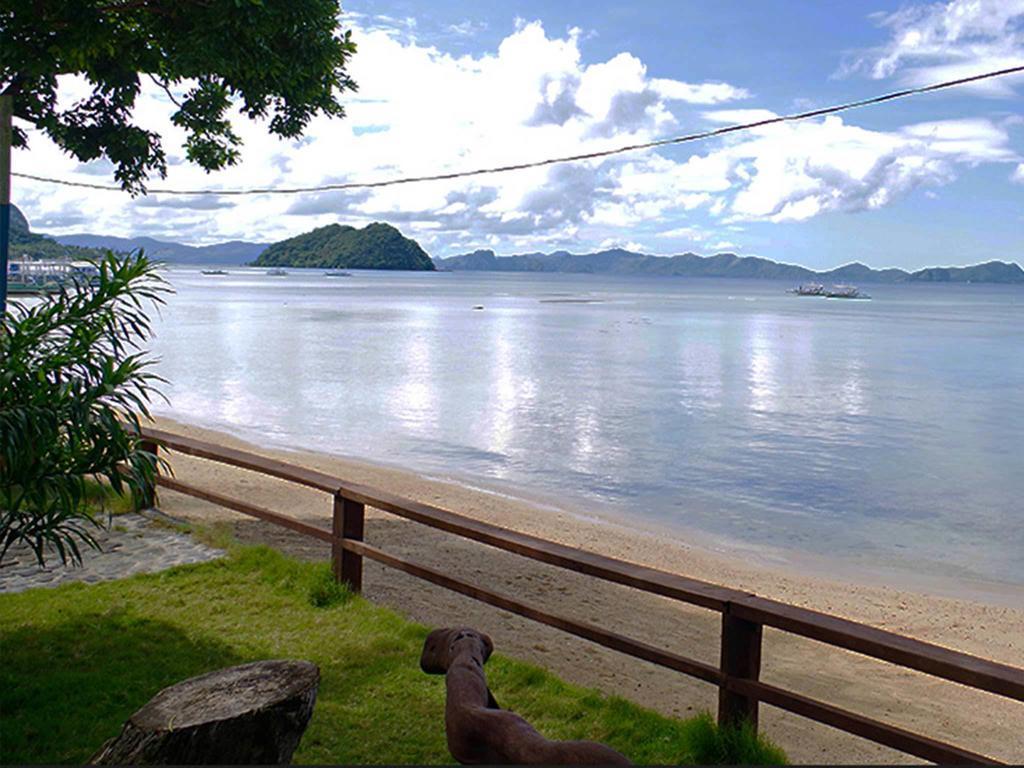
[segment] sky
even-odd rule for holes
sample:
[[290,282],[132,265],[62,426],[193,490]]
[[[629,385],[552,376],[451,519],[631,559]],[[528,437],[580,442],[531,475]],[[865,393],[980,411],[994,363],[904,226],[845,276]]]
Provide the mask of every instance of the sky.
[[[156,86],[145,87],[134,114],[138,123],[161,132],[171,163],[166,180],[152,179],[150,186],[206,189],[357,182],[509,164],[634,144],[876,95],[889,91],[1024,64],[1024,0],[956,0],[938,3],[826,0],[717,0],[713,2],[569,0],[352,0],[343,4],[342,26],[352,30],[358,49],[348,68],[360,90],[344,94],[345,119],[314,119],[302,140],[282,141],[240,116],[235,123],[245,143],[239,166],[210,175],[183,160],[182,133],[169,122],[174,106]],[[236,239],[269,243],[332,223],[360,226],[379,220],[395,225],[433,256],[446,257],[486,247],[501,255],[562,249],[579,253],[614,247],[655,254],[735,252],[825,269],[858,260],[874,267],[966,264],[995,259],[1024,263],[1024,76],[1014,76],[797,123],[766,127],[711,140],[523,171],[387,188],[286,196],[192,197],[79,190],[14,178],[13,198],[37,232],[150,236],[198,245]],[[14,151],[14,171],[113,185],[110,162],[80,163],[32,131],[28,149]],[[86,93],[81,80],[62,78],[61,102],[69,105]]]

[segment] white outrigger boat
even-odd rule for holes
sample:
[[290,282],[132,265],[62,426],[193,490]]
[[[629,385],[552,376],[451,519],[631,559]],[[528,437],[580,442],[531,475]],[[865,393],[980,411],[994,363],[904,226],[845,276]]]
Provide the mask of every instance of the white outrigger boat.
[[823,285],[818,283],[808,283],[789,290],[788,292],[801,296],[815,296],[829,298],[852,299],[870,299],[870,296],[862,292],[856,286],[841,284],[832,286],[827,288]]

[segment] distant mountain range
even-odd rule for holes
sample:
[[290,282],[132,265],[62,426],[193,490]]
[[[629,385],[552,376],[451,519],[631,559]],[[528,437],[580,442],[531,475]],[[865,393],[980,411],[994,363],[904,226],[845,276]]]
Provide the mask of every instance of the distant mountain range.
[[55,237],[56,241],[65,245],[121,251],[131,251],[142,248],[150,258],[173,263],[241,265],[254,261],[270,244],[239,241],[232,241],[206,246],[194,246],[146,237],[136,237],[126,238],[111,236],[84,234],[73,234]]
[[565,251],[498,256],[491,250],[478,250],[460,256],[431,259],[416,242],[388,224],[374,223],[362,228],[332,224],[274,244],[234,241],[205,246],[194,246],[146,237],[127,238],[87,234],[50,237],[30,232],[24,216],[14,207],[12,219],[12,244],[28,255],[38,257],[95,255],[96,251],[89,252],[60,246],[126,251],[143,248],[150,257],[173,263],[202,264],[254,264],[258,266],[281,266],[327,268],[431,270],[435,268],[452,271],[547,272],[760,279],[774,279],[792,282],[851,283],[955,282],[1024,284],[1024,271],[1018,263],[994,260],[965,267],[932,267],[911,272],[896,268],[876,270],[860,263],[853,263],[821,272],[757,257],[742,257],[728,252],[705,257],[690,252],[673,256],[655,256],[617,248],[578,255]]
[[396,228],[388,224],[375,222],[361,229],[335,224],[315,229],[310,232],[276,243],[263,251],[254,263],[255,266],[411,270],[433,271],[435,264],[416,241],[406,237]]
[[11,258],[15,260],[26,259],[95,259],[102,255],[100,251],[64,245],[47,236],[32,232],[27,219],[17,206],[11,204],[10,237],[9,242]]
[[876,270],[858,262],[821,272],[757,257],[742,257],[728,252],[706,257],[691,253],[666,257],[643,254],[620,249],[612,249],[588,254],[573,254],[566,251],[557,251],[549,254],[535,253],[500,257],[490,250],[482,250],[435,261],[439,269],[460,271],[549,272],[761,279],[773,279],[800,282],[842,283],[959,282],[1024,283],[1024,272],[1019,264],[995,261],[964,267],[934,267],[911,272],[895,268]]

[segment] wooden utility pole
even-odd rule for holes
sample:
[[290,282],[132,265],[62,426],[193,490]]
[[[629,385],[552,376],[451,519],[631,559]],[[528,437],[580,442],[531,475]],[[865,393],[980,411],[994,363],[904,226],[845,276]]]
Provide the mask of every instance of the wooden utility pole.
[[0,96],[0,319],[6,315],[7,301],[9,252],[11,213],[11,155],[13,108],[13,94],[3,92]]

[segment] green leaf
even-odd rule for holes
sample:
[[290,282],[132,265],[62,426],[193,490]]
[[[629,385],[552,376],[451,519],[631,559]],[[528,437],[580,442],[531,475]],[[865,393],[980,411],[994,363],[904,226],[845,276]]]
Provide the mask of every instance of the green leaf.
[[146,370],[152,362],[142,350],[150,332],[145,310],[159,306],[171,289],[141,251],[123,257],[108,252],[97,264],[99,276],[96,286],[73,288],[45,298],[29,308],[12,308],[4,318],[0,334],[0,494],[0,560],[17,542],[29,546],[41,563],[52,554],[69,563],[82,560],[80,545],[96,546],[89,529],[99,525],[87,503],[86,478],[105,476],[115,494],[140,498],[152,479],[157,458],[141,446],[137,428],[148,415],[147,404],[153,396],[162,396],[155,386],[164,381]]
[[[113,162],[115,179],[132,194],[143,193],[149,176],[166,176],[166,156],[159,133],[135,122],[134,109],[144,75],[173,94],[192,87],[172,119],[185,130],[185,155],[208,171],[239,162],[241,142],[227,117],[233,104],[249,117],[269,117],[268,130],[283,137],[298,137],[316,115],[344,116],[340,95],[357,87],[345,70],[355,49],[349,32],[337,27],[341,10],[337,0],[290,0],[268,4],[260,0],[205,0],[199,3],[115,3],[108,0],[64,0],[58,3],[39,3],[34,0],[9,0],[0,6],[0,28],[5,32],[0,58],[0,84],[16,79],[15,116],[39,130],[83,163],[105,155]],[[60,109],[57,98],[58,75],[81,75],[91,92],[67,109]],[[17,127],[14,145],[26,146],[27,132]]]

